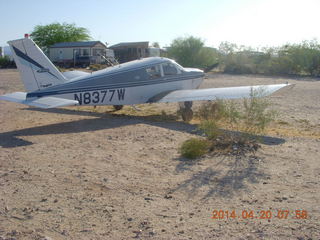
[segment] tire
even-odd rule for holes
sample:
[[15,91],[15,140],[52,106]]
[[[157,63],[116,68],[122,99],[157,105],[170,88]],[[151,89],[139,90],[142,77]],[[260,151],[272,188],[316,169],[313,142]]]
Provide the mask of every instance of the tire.
[[123,107],[123,105],[113,105],[114,109],[117,111],[121,110]]
[[193,111],[190,109],[183,109],[181,115],[184,122],[190,122],[192,120],[193,116]]
[[184,103],[184,107],[187,109],[191,109],[193,104],[193,102],[191,101],[185,101]]

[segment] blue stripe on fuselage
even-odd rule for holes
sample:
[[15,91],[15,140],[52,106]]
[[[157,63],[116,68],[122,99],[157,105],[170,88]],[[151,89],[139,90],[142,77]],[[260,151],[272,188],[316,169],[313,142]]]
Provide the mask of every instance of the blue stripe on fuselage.
[[27,98],[34,97],[41,97],[54,95],[69,94],[69,93],[84,92],[97,90],[104,89],[115,89],[120,88],[137,87],[149,85],[161,84],[166,83],[180,81],[189,80],[202,77],[204,75],[202,74],[199,74],[195,75],[182,77],[180,76],[179,75],[173,78],[168,79],[158,78],[160,79],[142,81],[138,82],[128,82],[119,84],[111,84],[100,86],[95,86],[78,88],[70,89],[65,89],[41,92],[35,92],[29,93],[27,94]]

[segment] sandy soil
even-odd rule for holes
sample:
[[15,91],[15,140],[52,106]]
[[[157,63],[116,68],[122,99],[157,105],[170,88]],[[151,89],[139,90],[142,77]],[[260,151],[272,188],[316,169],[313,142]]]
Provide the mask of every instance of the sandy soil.
[[[205,157],[197,161],[189,162],[179,157],[178,148],[184,140],[196,135],[196,125],[170,119],[176,108],[176,104],[158,104],[141,106],[142,111],[138,112],[127,107],[115,114],[110,107],[86,108],[81,107],[47,110],[40,110],[13,103],[0,101],[0,239],[282,239],[320,239],[320,165],[320,82],[316,79],[297,79],[211,74],[207,78],[201,87],[211,87],[282,83],[286,81],[297,84],[292,90],[278,93],[271,97],[274,106],[281,114],[277,123],[269,129],[265,142],[255,155],[239,158],[233,156]],[[24,90],[16,70],[0,70],[0,94]],[[234,211],[238,216],[226,218],[226,211],[222,219],[211,219],[215,210]],[[276,218],[278,210],[289,211],[287,219]],[[295,218],[297,209],[308,215],[306,219]],[[273,214],[270,219],[259,219],[268,210]],[[253,217],[244,218],[252,210]]]

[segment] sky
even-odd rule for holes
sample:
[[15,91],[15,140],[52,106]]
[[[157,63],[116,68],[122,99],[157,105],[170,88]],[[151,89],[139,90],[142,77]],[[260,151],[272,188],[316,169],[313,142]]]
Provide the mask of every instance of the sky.
[[53,1],[35,0],[0,0],[0,46],[5,46],[7,41],[23,37],[24,33],[31,33],[35,25],[44,25],[56,22],[74,23],[78,26],[88,28],[93,40],[99,40],[110,45],[121,42],[140,41],[159,42],[162,47],[169,46],[173,39],[180,37],[194,36],[203,39],[206,45],[212,47],[218,47],[221,42],[225,41],[257,48],[265,46],[278,46],[288,43],[298,43],[304,40],[320,39],[320,0],[196,0],[124,0],[120,1],[102,0],[57,0]]

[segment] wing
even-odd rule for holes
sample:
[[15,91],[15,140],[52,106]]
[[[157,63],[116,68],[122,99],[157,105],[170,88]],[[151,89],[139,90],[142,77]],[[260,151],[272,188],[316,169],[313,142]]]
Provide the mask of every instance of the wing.
[[186,90],[178,90],[169,92],[165,92],[157,95],[150,99],[148,102],[176,102],[209,100],[224,99],[230,99],[249,98],[254,92],[257,97],[264,97],[270,95],[275,92],[283,88],[289,86],[293,86],[290,84],[276,84],[274,85],[268,85],[246,86],[237,87],[215,88],[202,89]]
[[78,101],[54,97],[45,97],[28,100],[26,98],[27,93],[23,92],[16,92],[14,93],[8,94],[0,96],[0,100],[4,100],[19,103],[28,105],[41,108],[54,108],[68,106],[73,105],[77,105]]

